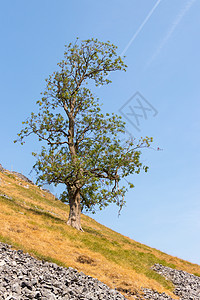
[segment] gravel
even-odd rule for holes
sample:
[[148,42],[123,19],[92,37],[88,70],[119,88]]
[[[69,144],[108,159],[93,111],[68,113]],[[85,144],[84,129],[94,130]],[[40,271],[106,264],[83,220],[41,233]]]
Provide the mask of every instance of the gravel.
[[0,242],[0,299],[5,300],[13,300],[32,299],[51,300],[58,299],[71,300],[73,299],[86,300],[110,299],[121,300],[127,299],[117,291],[110,288],[98,280],[84,274],[72,268],[67,268],[61,267],[53,263],[37,260],[21,250],[12,250],[10,246]]
[[[175,287],[174,294],[180,297],[180,300],[186,300],[184,299],[193,300],[200,300],[200,277],[193,275],[181,270],[178,270],[163,266],[160,264],[156,264],[151,268],[159,274],[163,276],[168,280],[172,281]],[[172,298],[171,298],[165,294],[158,294],[157,292],[146,289],[144,289],[145,299],[174,299]]]
[[164,293],[161,294],[156,291],[149,289],[145,288],[144,290],[143,288],[144,295],[144,299],[152,299],[167,300],[172,300],[170,299],[175,300],[166,294]]

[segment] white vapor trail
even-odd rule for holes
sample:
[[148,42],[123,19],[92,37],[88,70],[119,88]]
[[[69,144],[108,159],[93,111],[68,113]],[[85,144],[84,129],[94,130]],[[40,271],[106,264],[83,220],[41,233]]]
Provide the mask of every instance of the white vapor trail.
[[148,14],[144,20],[135,33],[132,37],[129,42],[124,49],[120,55],[121,56],[122,56],[126,53],[128,49],[134,41],[143,28],[145,26],[149,19],[152,15],[155,10],[159,4],[160,4],[161,0],[158,0],[154,6]]
[[158,56],[162,49],[168,41],[172,35],[176,28],[179,24],[183,18],[192,6],[196,0],[189,0],[185,6],[178,15],[175,20],[172,24],[172,25],[164,38],[160,44],[158,48],[148,63],[149,66],[155,58]]
[[[124,49],[121,53],[120,56],[122,57],[127,51],[138,35],[146,24],[159,4],[160,4],[161,0],[158,0],[151,10],[146,17],[142,23],[132,37]],[[105,77],[107,78],[111,75],[109,74]],[[98,87],[101,88],[101,86]]]

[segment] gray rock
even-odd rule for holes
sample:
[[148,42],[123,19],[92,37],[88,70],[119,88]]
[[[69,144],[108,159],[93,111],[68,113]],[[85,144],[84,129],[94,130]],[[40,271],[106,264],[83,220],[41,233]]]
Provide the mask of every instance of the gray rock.
[[160,294],[156,291],[149,289],[143,289],[144,294],[144,298],[147,299],[152,299],[167,300],[175,300],[169,296],[168,295],[164,293]]
[[12,197],[9,196],[5,194],[0,194],[0,197],[3,197],[7,199],[12,200]]
[[28,178],[22,174],[18,172],[14,171],[11,171],[12,175],[13,174],[24,181],[29,183],[33,185],[35,184]]
[[82,300],[95,300],[106,299],[125,300],[125,297],[117,291],[111,289],[103,283],[72,268],[67,269],[54,264],[38,260],[20,250],[12,250],[10,246],[6,244],[0,243],[0,299],[4,300],[6,299],[15,300],[29,299],[52,300],[62,299],[69,300],[77,299]]
[[5,170],[0,163],[0,172],[4,172]]
[[[200,300],[200,277],[193,275],[181,270],[178,270],[163,266],[160,264],[156,264],[151,268],[159,274],[163,276],[168,280],[172,281],[172,282],[175,286],[174,294],[181,297],[179,298],[182,300],[188,299],[195,300]],[[154,299],[156,298],[151,298]]]

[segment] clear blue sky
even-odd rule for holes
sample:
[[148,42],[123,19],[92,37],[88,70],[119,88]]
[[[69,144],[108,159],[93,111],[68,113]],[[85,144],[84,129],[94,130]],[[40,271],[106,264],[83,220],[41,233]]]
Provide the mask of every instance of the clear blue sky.
[[[0,51],[1,65],[0,80],[1,84],[0,139],[0,163],[7,169],[13,169],[28,175],[35,161],[30,152],[40,150],[40,145],[34,138],[30,138],[23,147],[12,142],[22,127],[21,122],[37,109],[35,104],[44,88],[46,79],[55,69],[57,64],[63,57],[64,45],[74,41],[76,37],[87,39],[93,37],[103,41],[109,40],[118,46],[119,54],[125,51],[128,72],[118,72],[109,76],[113,83],[105,87],[98,88],[94,91],[102,103],[104,112],[121,114],[120,108],[126,104],[124,115],[130,117],[127,121],[127,129],[133,137],[146,136],[154,136],[154,147],[161,147],[162,151],[149,150],[144,152],[143,159],[150,167],[149,173],[131,177],[136,187],[129,191],[126,198],[127,203],[118,219],[116,207],[110,207],[95,216],[96,220],[117,231],[138,241],[184,259],[200,264],[200,186],[199,182],[200,168],[200,86],[199,82],[200,74],[200,17],[200,1],[190,0],[130,0],[100,1],[82,0],[76,1],[54,0],[10,0],[1,2],[0,17],[1,44]],[[138,114],[136,98],[125,104],[137,91],[147,100],[146,107],[151,104],[158,113],[154,116],[154,110],[147,111],[147,118],[139,117],[139,132],[134,125],[136,121],[133,115],[126,115],[132,107]]]

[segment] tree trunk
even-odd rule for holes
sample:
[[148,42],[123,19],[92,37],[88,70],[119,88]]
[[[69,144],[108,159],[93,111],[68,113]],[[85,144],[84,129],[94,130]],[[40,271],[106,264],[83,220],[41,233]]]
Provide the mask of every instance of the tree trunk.
[[81,213],[80,196],[80,191],[78,190],[77,189],[74,193],[70,192],[69,191],[70,200],[69,198],[70,204],[70,208],[69,217],[67,223],[67,225],[69,225],[77,229],[78,230],[83,231],[82,227],[81,226]]

